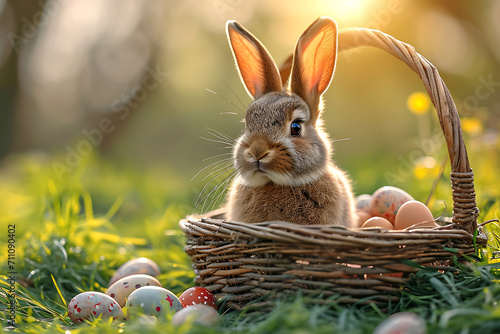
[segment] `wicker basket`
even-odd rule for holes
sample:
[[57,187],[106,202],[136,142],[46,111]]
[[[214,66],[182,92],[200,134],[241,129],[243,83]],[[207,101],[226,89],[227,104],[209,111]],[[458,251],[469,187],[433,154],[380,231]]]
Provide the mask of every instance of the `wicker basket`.
[[211,291],[219,298],[227,298],[226,306],[241,309],[249,302],[272,292],[274,296],[293,291],[302,291],[305,295],[331,297],[339,303],[374,303],[382,305],[398,300],[402,286],[409,280],[410,274],[418,270],[414,263],[445,270],[447,262],[452,256],[475,253],[475,243],[485,243],[484,235],[476,233],[478,210],[476,205],[472,171],[470,167],[456,108],[451,96],[435,67],[412,47],[382,32],[361,28],[350,28],[339,31],[339,52],[362,46],[372,46],[385,50],[408,65],[421,79],[437,111],[442,130],[445,137],[451,164],[451,182],[453,198],[453,218],[450,224],[439,228],[404,231],[391,231],[379,229],[349,229],[331,226],[307,226],[281,222],[269,222],[254,224],[227,221],[223,220],[223,211],[209,213],[204,217],[188,217],[179,223],[187,237],[185,250],[191,258],[196,276],[195,282]]

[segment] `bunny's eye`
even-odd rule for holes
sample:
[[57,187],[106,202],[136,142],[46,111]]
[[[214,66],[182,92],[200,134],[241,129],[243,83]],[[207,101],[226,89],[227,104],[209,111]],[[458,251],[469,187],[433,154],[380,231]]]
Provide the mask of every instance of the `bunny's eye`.
[[290,127],[291,132],[291,136],[298,137],[300,137],[301,133],[301,126],[299,122],[295,121],[291,123],[291,129]]

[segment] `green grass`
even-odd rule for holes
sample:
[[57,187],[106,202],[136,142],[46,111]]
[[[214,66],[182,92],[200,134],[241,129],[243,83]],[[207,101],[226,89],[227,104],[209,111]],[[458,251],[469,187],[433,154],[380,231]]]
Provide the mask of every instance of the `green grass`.
[[[151,319],[134,319],[122,323],[96,320],[92,323],[75,326],[67,316],[67,302],[81,291],[104,291],[114,270],[129,259],[141,256],[149,257],[160,265],[162,273],[158,278],[164,286],[178,294],[192,285],[194,276],[188,256],[184,252],[183,235],[178,226],[178,220],[191,212],[195,196],[194,185],[180,185],[173,174],[153,169],[147,173],[118,165],[95,156],[89,158],[71,173],[60,179],[50,165],[55,157],[39,154],[26,154],[7,158],[0,167],[0,222],[3,230],[0,234],[0,278],[0,318],[3,329],[7,327],[7,313],[4,307],[8,302],[6,293],[10,288],[7,264],[8,225],[15,224],[16,320],[17,332],[32,333],[128,333],[146,332],[157,333],[371,333],[379,323],[393,313],[403,311],[413,311],[425,318],[428,333],[497,333],[500,328],[500,294],[498,253],[500,230],[495,223],[489,225],[489,247],[482,250],[466,264],[456,263],[456,271],[443,273],[432,270],[423,270],[415,274],[402,294],[401,301],[382,310],[374,305],[338,305],[334,299],[319,302],[298,294],[277,302],[272,312],[259,312],[258,308],[245,312],[227,311],[222,315],[220,324],[212,329],[189,324],[176,327],[160,319],[155,322]],[[477,178],[478,200],[481,212],[480,222],[497,218],[499,181],[481,173]],[[480,152],[471,156],[476,162],[475,171],[490,169],[497,161],[497,156]],[[416,182],[408,192],[424,193],[426,188],[417,188],[424,182]]]

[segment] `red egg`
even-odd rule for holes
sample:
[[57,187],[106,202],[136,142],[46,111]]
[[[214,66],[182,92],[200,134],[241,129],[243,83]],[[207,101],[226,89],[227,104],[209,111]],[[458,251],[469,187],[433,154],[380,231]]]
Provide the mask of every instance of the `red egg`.
[[183,307],[187,307],[193,305],[200,304],[204,304],[209,306],[217,310],[216,302],[215,298],[212,293],[208,290],[204,288],[200,287],[193,287],[186,290],[180,295],[179,299]]

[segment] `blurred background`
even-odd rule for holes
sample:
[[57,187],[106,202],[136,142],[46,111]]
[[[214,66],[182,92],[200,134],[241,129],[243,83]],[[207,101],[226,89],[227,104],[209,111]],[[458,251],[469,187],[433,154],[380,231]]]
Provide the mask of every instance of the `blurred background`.
[[[298,37],[319,16],[330,16],[336,20],[340,28],[358,26],[382,30],[413,46],[438,68],[458,107],[471,157],[498,154],[498,130],[500,123],[500,1],[439,0],[383,0],[294,1],[192,0],[182,1],[154,0],[0,0],[0,159],[6,161],[22,154],[41,154],[57,178],[73,173],[86,157],[96,155],[113,162],[117,172],[126,166],[144,173],[164,174],[193,204],[217,165],[207,169],[191,181],[198,172],[218,158],[204,160],[229,151],[209,129],[213,129],[234,139],[241,133],[243,112],[251,101],[240,82],[225,35],[225,22],[231,18],[239,21],[263,42],[279,64],[291,53]],[[422,191],[422,197],[429,191],[446,154],[435,111],[429,105],[419,78],[402,63],[382,51],[365,48],[339,55],[335,78],[326,95],[325,125],[334,142],[336,162],[350,173],[357,193],[372,192],[381,185],[396,185],[404,188],[425,179],[429,186]],[[497,169],[490,162],[479,173],[496,173]]]

